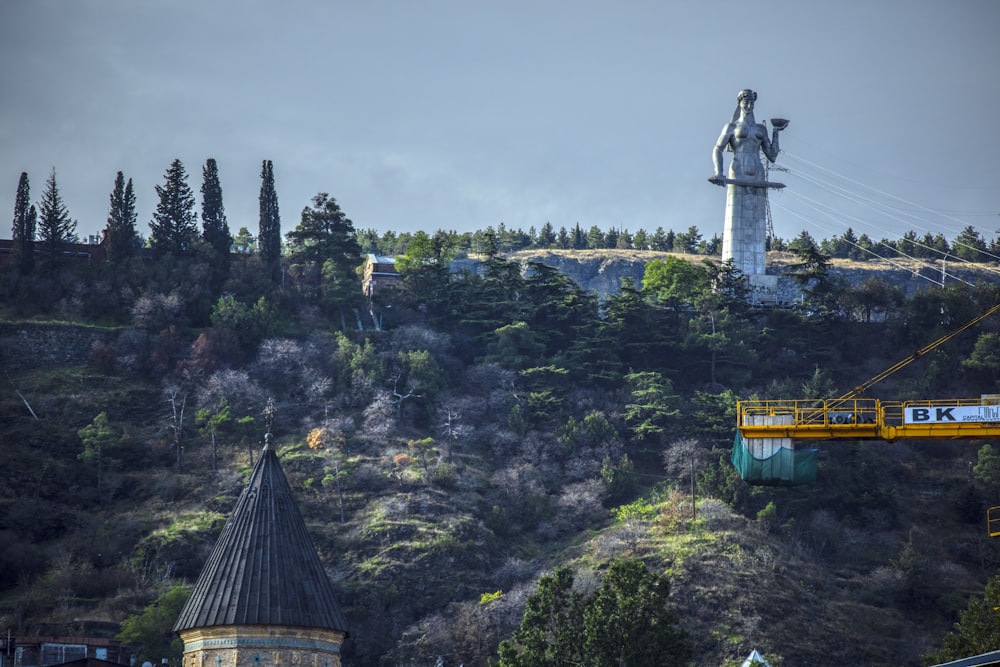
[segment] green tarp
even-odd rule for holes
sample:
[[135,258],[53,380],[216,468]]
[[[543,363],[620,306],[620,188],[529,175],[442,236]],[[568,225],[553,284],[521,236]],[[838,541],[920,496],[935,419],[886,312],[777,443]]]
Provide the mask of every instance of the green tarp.
[[753,485],[790,486],[812,483],[816,479],[818,463],[817,449],[798,450],[787,448],[780,448],[771,456],[763,459],[755,457],[745,445],[739,432],[737,430],[731,460],[743,480]]

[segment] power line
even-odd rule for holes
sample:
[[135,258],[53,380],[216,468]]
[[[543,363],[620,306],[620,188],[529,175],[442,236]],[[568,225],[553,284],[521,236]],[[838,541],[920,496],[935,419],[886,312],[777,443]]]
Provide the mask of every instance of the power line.
[[[792,174],[827,191],[856,203],[866,204],[882,214],[907,224],[907,219],[879,209],[886,208],[890,211],[897,210],[868,198],[853,193],[843,188],[819,179],[812,175],[798,171],[791,171]],[[1000,262],[1000,258],[987,251],[952,239],[951,247],[964,247]],[[860,218],[852,218],[857,222],[878,231],[883,234],[893,234],[887,230]],[[931,251],[948,255],[939,249],[922,243],[914,239],[906,239],[911,243]],[[955,255],[955,259],[971,263],[972,261]],[[990,267],[982,267],[988,270],[995,270]],[[933,224],[928,221],[922,221],[928,224]]]
[[[790,173],[817,187],[851,202],[869,207],[878,213],[905,224],[912,224],[912,220],[902,216],[909,215],[906,211],[833,183],[807,171],[794,170]],[[789,157],[862,187],[870,191],[923,210],[940,215],[964,224],[961,220],[936,212],[929,208],[906,200],[886,192],[871,187],[800,157],[789,154]],[[996,261],[1000,261],[999,257],[983,249],[953,239],[951,246],[966,248]],[[883,234],[892,234],[886,230],[870,222],[853,217],[857,223],[876,230]],[[937,249],[909,238],[909,242],[934,252],[943,252]],[[909,216],[933,228],[934,222],[920,217]],[[966,225],[966,229],[976,230],[975,225]],[[953,256],[958,261],[970,261],[958,256]],[[996,271],[990,267],[982,267],[987,270]],[[794,197],[798,194],[793,192],[789,193]],[[949,231],[954,231],[946,226]],[[946,259],[948,253],[944,253]]]

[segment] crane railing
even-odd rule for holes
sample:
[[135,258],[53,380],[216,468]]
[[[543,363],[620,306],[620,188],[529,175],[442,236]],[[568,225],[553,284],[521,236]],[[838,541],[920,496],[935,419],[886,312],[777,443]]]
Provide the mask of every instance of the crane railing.
[[740,401],[737,405],[737,427],[743,438],[790,438],[798,440],[863,440],[867,439],[893,441],[899,439],[970,439],[1000,437],[1000,396],[989,395],[977,398],[904,401],[882,401],[878,399],[855,399],[772,400]]

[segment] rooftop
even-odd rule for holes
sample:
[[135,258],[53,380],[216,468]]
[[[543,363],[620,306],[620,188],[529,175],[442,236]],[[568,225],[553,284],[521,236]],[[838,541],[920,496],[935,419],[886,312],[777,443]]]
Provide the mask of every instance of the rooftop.
[[236,505],[199,577],[192,594],[174,625],[174,631],[224,625],[275,625],[307,627],[346,631],[347,623],[334,595],[333,588],[316,552],[286,478],[271,445],[266,444]]

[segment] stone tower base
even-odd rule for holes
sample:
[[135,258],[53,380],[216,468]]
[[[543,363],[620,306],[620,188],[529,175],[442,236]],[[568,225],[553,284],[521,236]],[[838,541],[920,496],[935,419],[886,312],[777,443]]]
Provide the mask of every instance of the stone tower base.
[[215,626],[188,630],[180,633],[184,646],[182,667],[341,667],[340,648],[346,635],[339,631],[289,626]]

